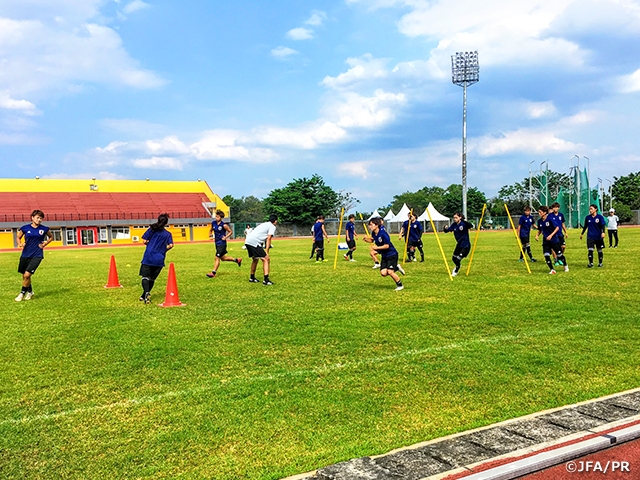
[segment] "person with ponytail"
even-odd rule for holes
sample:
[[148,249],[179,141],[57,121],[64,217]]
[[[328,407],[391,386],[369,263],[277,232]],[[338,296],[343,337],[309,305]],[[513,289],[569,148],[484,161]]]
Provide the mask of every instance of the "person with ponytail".
[[158,216],[157,222],[152,224],[142,237],[143,242],[146,246],[142,260],[139,274],[142,278],[142,287],[143,291],[140,300],[148,304],[151,302],[151,298],[150,293],[157,277],[163,269],[167,251],[174,247],[172,236],[165,228],[168,223],[169,216],[165,213]]
[[454,222],[452,225],[444,227],[443,231],[446,233],[453,231],[457,244],[452,256],[455,267],[452,273],[452,276],[456,277],[460,269],[462,259],[466,257],[469,253],[471,248],[469,237],[469,230],[474,226],[465,220],[465,217],[462,213],[458,212],[453,214]]

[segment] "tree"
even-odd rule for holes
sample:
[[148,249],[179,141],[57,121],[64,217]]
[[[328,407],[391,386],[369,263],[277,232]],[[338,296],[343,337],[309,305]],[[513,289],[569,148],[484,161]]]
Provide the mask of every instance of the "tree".
[[614,177],[614,182],[612,185],[612,193],[614,201],[628,206],[632,210],[636,210],[640,209],[640,172],[636,173],[630,173],[629,175],[618,177]]
[[[450,217],[455,213],[462,211],[462,185],[458,184],[451,184],[446,190],[443,196],[444,206],[442,213]],[[481,215],[483,206],[487,201],[485,194],[477,189],[475,186],[467,189],[467,213],[469,217]]]
[[264,201],[264,208],[267,215],[276,214],[280,221],[291,222],[302,224],[310,224],[314,223],[318,215],[327,215],[339,210],[340,196],[333,189],[325,184],[321,176],[315,174],[310,178],[295,179],[284,187],[271,191]]
[[338,193],[338,202],[337,209],[334,213],[334,217],[339,217],[341,209],[344,208],[345,213],[353,209],[361,201],[352,196],[352,194],[341,189]]
[[631,209],[625,204],[615,201],[614,200],[613,205],[615,210],[615,214],[619,217],[621,223],[625,223],[630,221],[633,217],[633,213]]
[[263,206],[263,201],[254,196],[235,198],[230,195],[226,195],[222,200],[230,207],[231,215],[230,215],[232,221],[236,223],[257,222],[263,222],[265,217]]

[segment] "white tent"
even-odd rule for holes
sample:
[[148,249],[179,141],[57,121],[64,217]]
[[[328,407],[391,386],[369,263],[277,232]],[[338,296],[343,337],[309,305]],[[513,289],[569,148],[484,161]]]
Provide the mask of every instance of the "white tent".
[[403,205],[400,211],[393,218],[388,221],[392,222],[402,222],[406,221],[411,210],[408,208],[406,204],[403,204]]
[[390,209],[383,219],[385,221],[393,221],[393,219],[395,216],[392,210]]
[[381,217],[381,216],[377,209],[373,212],[373,213],[367,220],[367,222],[373,218]]
[[450,218],[447,217],[439,213],[435,208],[431,202],[430,202],[424,212],[418,219],[420,221],[429,221],[429,213],[433,221],[443,221],[450,222]]

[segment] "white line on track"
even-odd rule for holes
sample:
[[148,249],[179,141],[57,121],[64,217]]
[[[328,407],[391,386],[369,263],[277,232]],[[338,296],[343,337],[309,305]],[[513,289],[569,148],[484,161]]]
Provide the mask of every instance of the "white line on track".
[[22,424],[56,419],[73,415],[91,413],[152,403],[167,399],[191,395],[223,387],[229,383],[247,383],[276,380],[282,378],[303,376],[315,374],[328,373],[344,369],[392,361],[402,358],[463,348],[479,344],[493,344],[528,338],[533,338],[558,333],[583,326],[583,324],[572,324],[560,327],[521,334],[511,334],[485,338],[481,338],[421,349],[414,349],[394,354],[370,358],[351,362],[337,363],[300,370],[288,371],[272,374],[247,377],[235,377],[227,382],[175,391],[149,396],[145,396],[102,405],[87,406],[55,413],[42,414],[14,419],[7,419],[0,421],[0,426],[11,424]]

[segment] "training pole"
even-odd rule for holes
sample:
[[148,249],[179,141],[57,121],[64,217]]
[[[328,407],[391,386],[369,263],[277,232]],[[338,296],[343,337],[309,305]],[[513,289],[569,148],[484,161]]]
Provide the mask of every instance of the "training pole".
[[337,267],[337,262],[339,246],[339,241],[341,233],[342,225],[344,214],[344,208],[341,209],[340,219],[337,238],[336,241],[336,248],[334,260],[334,271]]
[[451,281],[453,281],[453,276],[451,275],[451,271],[449,266],[442,246],[438,235],[436,227],[433,221],[430,213],[428,209],[428,207],[426,211],[427,211],[431,225],[435,235],[443,260],[449,276]]
[[411,224],[411,218],[413,210],[412,208],[410,211],[410,215],[407,222],[407,230],[405,233],[406,237],[404,249],[403,261],[403,265],[405,264],[407,253],[408,248],[409,232],[411,227],[410,222]]
[[467,270],[466,272],[466,276],[470,275],[469,274],[474,255],[479,235],[482,223],[486,209],[486,204],[483,204],[483,207],[480,220],[478,226],[477,224],[477,229],[471,254]]
[[531,274],[531,272],[527,258],[526,259],[527,255],[524,252],[522,245],[518,237],[518,235],[512,218],[509,211],[507,204],[505,202],[504,206],[506,211],[509,218],[510,223],[515,235],[517,243],[524,260],[529,274]]
[[364,221],[363,217],[361,213],[359,213],[360,218],[363,223],[363,226],[367,237],[371,236],[370,235],[368,231],[367,227]]

